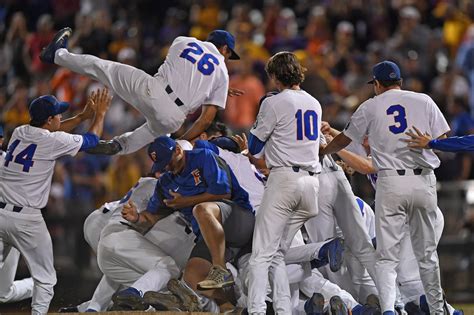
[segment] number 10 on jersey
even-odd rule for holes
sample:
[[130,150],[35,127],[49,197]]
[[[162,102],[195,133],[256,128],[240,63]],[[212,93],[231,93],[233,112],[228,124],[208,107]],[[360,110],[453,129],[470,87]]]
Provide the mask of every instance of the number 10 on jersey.
[[318,139],[318,117],[317,113],[313,110],[307,110],[303,113],[301,109],[295,113],[297,128],[297,140],[303,140],[303,136],[310,140],[314,141],[314,140]]

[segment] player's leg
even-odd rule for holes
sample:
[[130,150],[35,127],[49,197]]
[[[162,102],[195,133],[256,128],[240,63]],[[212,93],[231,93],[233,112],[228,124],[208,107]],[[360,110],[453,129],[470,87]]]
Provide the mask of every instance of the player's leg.
[[20,255],[18,250],[8,245],[2,243],[3,245],[3,253],[4,259],[3,264],[0,268],[0,303],[17,302],[32,297],[33,286],[33,282],[32,278],[28,278],[20,280],[14,281]]
[[[290,209],[298,203],[295,200],[295,194],[299,189],[297,186],[297,174],[291,171],[277,171],[273,170],[270,174],[259,210],[256,216],[255,227],[253,237],[252,254],[249,263],[250,267],[248,281],[248,307],[249,313],[264,314],[266,309],[265,298],[267,294],[266,290],[268,285],[268,275],[270,265],[279,267],[278,272],[282,274],[282,281],[287,281],[286,270],[284,271],[283,255],[281,255],[281,262],[276,262],[275,257],[279,249],[283,234],[292,213]],[[289,292],[286,292],[286,302],[289,303]]]
[[[24,258],[34,282],[34,286],[31,306],[32,308],[32,314],[46,314],[49,308],[49,305],[53,297],[54,292],[53,288],[56,283],[56,273],[54,268],[52,243],[51,238],[40,211],[36,214],[19,214],[11,221],[14,225],[16,231],[15,236],[12,240],[12,244],[16,247]],[[11,216],[17,215],[12,213]]]
[[413,192],[414,200],[413,205],[408,214],[412,246],[419,265],[420,276],[424,287],[431,314],[443,314],[443,309],[444,301],[441,286],[439,263],[438,256],[436,250],[438,242],[437,241],[435,224],[437,216],[436,180],[434,174],[428,175],[413,176],[414,185]]
[[347,249],[344,254],[344,262],[351,276],[352,281],[352,285],[355,291],[354,296],[358,301],[365,301],[367,297],[371,294],[378,294],[375,283],[372,279],[368,273],[366,269],[360,262],[353,254],[350,249]]
[[106,311],[112,299],[113,294],[120,288],[120,284],[117,283],[108,278],[107,276],[103,275],[100,281],[95,290],[91,299],[87,305],[88,306],[84,305],[84,307],[78,306],[79,312],[84,312],[87,310],[91,311],[93,310],[97,312]]
[[375,279],[375,250],[373,246],[364,221],[359,209],[356,198],[348,181],[343,171],[332,172],[337,180],[337,190],[334,206],[334,214],[336,218],[336,221],[344,236],[345,246],[350,249],[351,253],[356,257],[367,270],[372,278]]
[[403,235],[403,231],[406,218],[405,208],[412,195],[411,185],[401,176],[379,176],[377,183],[375,220],[376,226],[377,245],[376,254],[377,260],[375,265],[376,277],[376,285],[379,293],[382,312],[389,311],[394,311],[394,305],[396,297],[396,268],[399,262],[400,242]]
[[307,220],[318,214],[318,201],[319,179],[317,176],[302,176],[297,179],[296,182],[298,188],[295,192],[297,203],[292,215],[289,219],[287,224],[283,231],[280,247],[274,256],[271,265],[271,270],[270,277],[273,282],[273,308],[277,314],[287,314],[291,313],[290,302],[291,292],[288,291],[289,285],[284,258],[288,250],[295,235]]
[[100,236],[102,229],[106,226],[109,219],[110,219],[110,215],[108,210],[102,207],[96,210],[95,210],[88,216],[84,222],[83,229],[84,233],[84,237],[87,243],[88,243],[95,253],[97,253],[97,249]]
[[329,263],[333,272],[338,271],[341,267],[343,260],[344,248],[344,244],[342,239],[338,237],[324,242],[311,243],[294,247],[290,247],[286,253],[285,258],[285,264],[307,262],[311,262],[312,268],[318,268]]

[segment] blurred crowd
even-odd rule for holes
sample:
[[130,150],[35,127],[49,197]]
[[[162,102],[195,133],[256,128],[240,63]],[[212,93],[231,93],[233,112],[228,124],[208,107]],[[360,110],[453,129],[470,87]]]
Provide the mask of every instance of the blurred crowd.
[[[89,54],[135,66],[153,75],[165,57],[170,44],[177,36],[184,35],[205,39],[210,31],[219,28],[226,29],[236,36],[236,48],[242,60],[229,62],[230,86],[245,91],[243,96],[229,98],[226,109],[219,114],[219,119],[235,133],[247,132],[254,122],[261,96],[272,89],[264,72],[265,61],[274,53],[285,50],[294,51],[307,69],[305,82],[301,86],[321,102],[325,119],[335,128],[342,129],[359,104],[373,95],[372,86],[366,84],[371,77],[372,65],[384,59],[396,61],[402,68],[403,88],[428,94],[434,99],[450,122],[453,135],[459,136],[474,132],[474,1],[470,0],[330,0],[295,0],[291,1],[263,0],[134,0],[5,0],[0,2],[0,122],[6,131],[6,140],[15,127],[29,122],[28,107],[30,100],[42,94],[54,94],[61,100],[70,102],[73,114],[82,109],[89,93],[100,87],[98,83],[66,69],[40,63],[39,53],[61,27],[69,26],[74,30],[69,45],[71,51]],[[131,155],[110,157],[79,154],[75,159],[65,159],[57,163],[47,215],[54,239],[64,240],[55,244],[55,254],[60,255],[76,251],[74,261],[80,268],[89,264],[87,256],[82,254],[86,247],[79,229],[76,234],[69,231],[103,202],[121,198],[141,175],[148,172],[150,166],[143,150]],[[143,116],[116,96],[106,117],[104,138],[108,139],[143,124]],[[439,180],[474,179],[473,155],[469,154],[442,154],[443,165],[437,172]],[[189,116],[190,123],[200,113]]]

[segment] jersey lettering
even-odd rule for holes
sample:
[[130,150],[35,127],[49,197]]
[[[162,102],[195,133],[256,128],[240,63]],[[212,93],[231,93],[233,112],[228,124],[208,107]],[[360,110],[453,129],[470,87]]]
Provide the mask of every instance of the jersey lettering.
[[[37,144],[31,144],[15,156],[14,162],[18,164],[23,165],[23,172],[28,172],[33,165],[34,164],[33,157],[37,148]],[[9,146],[4,165],[7,168],[9,164],[13,159],[13,154],[16,148],[21,141],[17,139]]]
[[407,129],[407,124],[405,108],[402,106],[398,104],[394,105],[392,105],[386,110],[387,115],[392,115],[397,114],[393,117],[396,124],[394,125],[390,125],[389,128],[390,131],[395,134],[399,134],[403,132]]
[[318,128],[317,124],[318,120],[318,114],[313,110],[306,110],[303,115],[301,108],[295,114],[297,126],[297,140],[303,140],[303,134],[309,140],[315,141],[314,140],[318,139]]
[[215,68],[215,65],[219,65],[218,59],[213,55],[208,53],[204,54],[204,51],[200,45],[194,42],[186,44],[191,48],[184,49],[180,56],[180,57],[185,59],[189,61],[194,64],[195,64],[197,60],[194,56],[203,56],[199,60],[197,64],[198,71],[205,75],[209,75],[212,74]]
[[191,172],[191,173],[194,179],[195,185],[195,186],[199,185],[202,181],[200,175],[200,171],[197,169],[196,169]]

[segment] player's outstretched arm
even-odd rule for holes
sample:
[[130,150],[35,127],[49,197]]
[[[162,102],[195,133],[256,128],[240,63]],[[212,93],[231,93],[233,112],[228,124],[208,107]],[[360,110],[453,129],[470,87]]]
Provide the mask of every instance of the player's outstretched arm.
[[377,169],[373,166],[372,159],[367,157],[364,157],[344,149],[336,153],[346,164],[346,165],[350,167],[356,171],[362,174],[370,174],[377,173]]
[[75,116],[65,120],[61,121],[60,131],[71,132],[75,128],[81,123],[89,119],[93,119],[95,115],[96,109],[97,111],[97,106],[95,102],[95,98],[97,93],[94,90],[88,98],[85,106],[82,112]]
[[190,141],[196,138],[210,126],[216,116],[218,110],[217,106],[211,104],[209,105],[203,105],[201,114],[188,131],[184,132],[186,133],[179,138],[181,139]]
[[351,143],[352,140],[343,133],[340,133],[326,146],[324,148],[320,149],[320,155],[323,155],[335,153],[341,150]]

